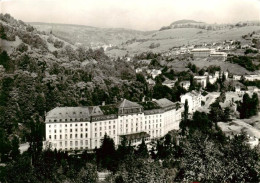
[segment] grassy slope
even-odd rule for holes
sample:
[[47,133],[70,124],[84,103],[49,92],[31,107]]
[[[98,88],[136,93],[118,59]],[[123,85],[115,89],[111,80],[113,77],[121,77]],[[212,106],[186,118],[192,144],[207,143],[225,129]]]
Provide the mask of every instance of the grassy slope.
[[175,46],[180,46],[190,44],[195,44],[206,43],[217,42],[227,40],[240,40],[242,35],[250,33],[254,31],[260,30],[260,26],[247,26],[249,27],[244,27],[229,29],[220,30],[214,31],[210,31],[194,28],[182,28],[172,29],[161,31],[156,32],[143,37],[148,40],[141,43],[134,43],[126,46],[125,48],[131,53],[138,53],[146,51],[151,43],[160,43],[160,47],[151,50],[157,52],[166,51],[171,48]]
[[101,45],[105,44],[109,44],[116,45],[131,39],[140,37],[150,33],[151,32],[146,32],[127,29],[123,29],[103,28],[99,28],[87,26],[79,25],[55,24],[41,23],[29,23],[32,25],[38,29],[38,30],[43,31],[49,32],[52,30],[53,34],[54,34],[63,39],[69,41],[74,44],[77,43],[81,43],[88,46],[92,43],[97,44],[95,45],[101,44]]

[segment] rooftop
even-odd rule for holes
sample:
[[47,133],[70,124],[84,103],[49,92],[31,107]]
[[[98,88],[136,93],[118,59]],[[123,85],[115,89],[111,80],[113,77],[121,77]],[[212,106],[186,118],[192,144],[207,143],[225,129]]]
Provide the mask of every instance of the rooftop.
[[118,104],[118,108],[138,108],[143,107],[137,103],[129,101],[130,100],[125,99]]
[[158,104],[157,105],[163,108],[172,106],[175,104],[173,102],[165,98],[161,99],[154,101]]

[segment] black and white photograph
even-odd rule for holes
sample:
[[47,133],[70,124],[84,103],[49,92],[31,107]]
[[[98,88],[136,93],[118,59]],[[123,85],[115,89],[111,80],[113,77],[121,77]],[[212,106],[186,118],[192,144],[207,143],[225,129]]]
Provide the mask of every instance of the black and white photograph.
[[0,0],[0,183],[216,183],[260,183],[260,0]]

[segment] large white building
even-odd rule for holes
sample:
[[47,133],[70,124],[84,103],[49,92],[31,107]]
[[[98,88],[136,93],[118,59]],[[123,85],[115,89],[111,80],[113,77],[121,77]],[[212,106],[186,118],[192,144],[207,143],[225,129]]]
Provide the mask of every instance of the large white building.
[[201,107],[201,105],[202,95],[200,93],[193,90],[193,91],[190,92],[183,95],[181,95],[181,103],[185,104],[186,99],[187,100],[189,108],[188,112],[192,114],[194,112],[200,107]]
[[194,58],[198,58],[209,57],[210,55],[214,50],[206,48],[195,48],[197,49],[193,49],[191,52]]
[[147,141],[164,136],[169,131],[175,129],[179,129],[179,124],[181,120],[181,114],[183,111],[183,104],[178,105],[166,99],[162,99],[151,102],[153,107],[147,108],[146,103],[141,103],[142,105],[125,99],[116,105],[95,106],[83,107],[58,107],[48,112],[45,120],[46,130],[46,144],[51,144],[52,148],[64,150],[78,150],[99,148],[101,144],[101,141],[105,134],[114,139],[115,145],[119,144],[123,136],[134,145],[140,143],[143,137]]

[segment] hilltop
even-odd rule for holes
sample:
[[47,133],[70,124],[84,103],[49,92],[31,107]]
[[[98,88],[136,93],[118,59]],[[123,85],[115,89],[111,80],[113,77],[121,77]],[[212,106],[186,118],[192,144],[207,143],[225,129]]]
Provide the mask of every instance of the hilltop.
[[204,22],[199,22],[194,20],[190,20],[182,19],[184,20],[179,20],[174,22],[170,24],[171,26],[174,25],[181,24],[185,24],[198,23],[202,23]]

